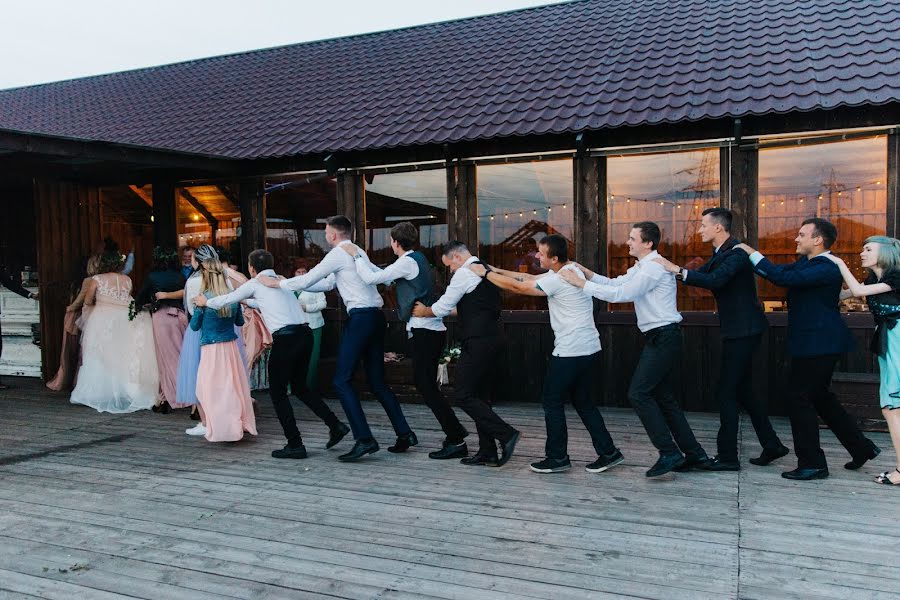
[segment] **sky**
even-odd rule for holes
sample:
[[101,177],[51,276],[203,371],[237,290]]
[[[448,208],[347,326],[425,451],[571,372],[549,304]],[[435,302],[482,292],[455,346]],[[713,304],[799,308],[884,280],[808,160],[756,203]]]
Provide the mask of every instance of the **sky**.
[[151,2],[132,0],[0,0],[4,27],[0,42],[0,89],[36,84],[263,48],[442,21],[553,3],[558,0],[457,0],[450,2],[426,0],[155,0]]

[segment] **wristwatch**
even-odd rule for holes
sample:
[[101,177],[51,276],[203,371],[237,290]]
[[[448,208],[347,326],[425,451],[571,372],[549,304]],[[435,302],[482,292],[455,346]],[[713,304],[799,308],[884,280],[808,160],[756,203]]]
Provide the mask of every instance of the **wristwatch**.
[[686,269],[682,268],[675,274],[675,278],[680,281],[683,281],[685,277],[686,273]]

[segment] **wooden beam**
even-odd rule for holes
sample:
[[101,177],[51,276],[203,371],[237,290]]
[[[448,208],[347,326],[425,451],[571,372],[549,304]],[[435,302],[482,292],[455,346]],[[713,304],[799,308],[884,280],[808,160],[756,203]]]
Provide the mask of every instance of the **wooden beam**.
[[141,187],[134,185],[128,185],[129,189],[139,198],[145,202],[148,206],[152,208],[153,204],[152,193],[150,193],[141,186]]
[[721,159],[725,161],[730,165],[728,170],[729,174],[730,186],[726,184],[722,189],[729,196],[729,206],[733,213],[734,219],[732,229],[734,237],[754,247],[758,246],[758,151],[755,146],[755,140],[745,140],[746,145],[727,147],[722,149]]
[[366,231],[365,186],[364,177],[361,173],[350,171],[345,171],[337,174],[337,212],[349,218],[353,227],[352,238],[356,244],[368,250],[367,246]]
[[211,226],[218,226],[218,221],[200,201],[186,188],[179,188],[180,196],[186,201],[196,210],[200,213]]
[[886,234],[891,237],[897,237],[900,232],[900,206],[897,205],[900,201],[900,133],[896,130],[888,135],[887,142],[887,221]]
[[601,220],[600,212],[606,210],[605,195],[605,188],[602,194],[599,185],[599,173],[601,161],[605,165],[606,157],[575,157],[573,162],[574,207],[575,223],[575,259],[580,263],[594,270],[600,263],[600,242],[601,236],[600,229]]
[[177,233],[177,206],[175,198],[175,186],[173,181],[153,181],[152,186],[152,199],[154,234],[154,242],[156,246],[171,247],[177,247],[178,238]]
[[235,191],[233,184],[222,183],[215,186],[220,190],[224,197],[232,203],[235,208],[240,209],[239,193]]
[[448,228],[448,236],[450,240],[457,240],[465,243],[473,254],[477,254],[478,245],[477,226],[477,218],[476,169],[475,165],[462,163],[458,161],[447,161],[446,172],[447,176]]
[[249,253],[255,249],[266,249],[266,201],[262,182],[258,180],[244,180],[239,183],[239,195],[241,219],[240,235],[241,255],[241,266],[246,265]]

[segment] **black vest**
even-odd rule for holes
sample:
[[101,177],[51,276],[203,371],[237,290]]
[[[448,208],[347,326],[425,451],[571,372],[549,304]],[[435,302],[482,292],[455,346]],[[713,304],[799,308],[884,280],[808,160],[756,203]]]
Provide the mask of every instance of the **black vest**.
[[499,289],[485,278],[479,284],[473,291],[464,295],[457,305],[459,337],[464,340],[469,338],[494,336],[499,335],[499,322],[501,307],[501,295]]
[[417,301],[427,306],[431,306],[437,299],[434,292],[434,282],[431,267],[423,254],[417,250],[408,255],[416,262],[419,272],[413,280],[399,279],[395,281],[399,318],[407,323],[412,315],[413,307]]

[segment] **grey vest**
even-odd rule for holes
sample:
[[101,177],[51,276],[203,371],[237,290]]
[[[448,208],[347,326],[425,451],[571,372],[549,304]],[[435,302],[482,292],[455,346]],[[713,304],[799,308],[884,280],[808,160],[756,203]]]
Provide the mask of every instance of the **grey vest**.
[[395,281],[399,317],[403,321],[408,322],[412,315],[412,309],[417,300],[427,306],[431,306],[437,299],[434,290],[434,282],[431,267],[424,255],[419,250],[407,255],[414,260],[418,266],[419,273],[413,280],[401,279]]

